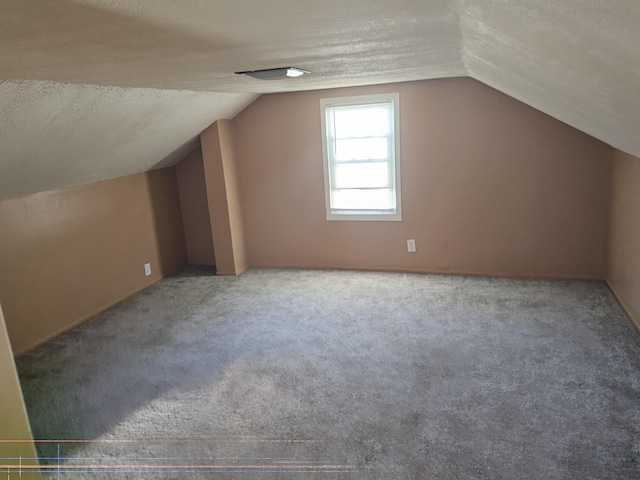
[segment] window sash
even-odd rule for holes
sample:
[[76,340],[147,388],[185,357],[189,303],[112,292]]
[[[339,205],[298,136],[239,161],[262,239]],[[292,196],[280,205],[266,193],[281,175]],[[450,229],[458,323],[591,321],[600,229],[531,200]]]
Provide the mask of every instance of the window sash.
[[[383,102],[375,102],[358,105],[338,105],[325,107],[327,163],[329,174],[330,191],[329,205],[331,213],[347,214],[351,212],[363,214],[371,213],[384,214],[394,213],[396,208],[395,193],[395,161],[394,102],[390,99]],[[354,134],[352,125],[347,126],[348,133],[341,131],[335,116],[341,113],[362,115],[376,110],[380,121],[374,127],[378,134],[370,134],[367,130],[360,134]],[[339,149],[340,141],[355,141],[360,144],[360,149],[345,157]],[[355,129],[362,128],[362,125],[354,125]],[[383,110],[385,119],[380,118]],[[347,167],[360,165],[360,168]],[[360,155],[364,150],[365,156]],[[361,174],[357,179],[356,173]]]

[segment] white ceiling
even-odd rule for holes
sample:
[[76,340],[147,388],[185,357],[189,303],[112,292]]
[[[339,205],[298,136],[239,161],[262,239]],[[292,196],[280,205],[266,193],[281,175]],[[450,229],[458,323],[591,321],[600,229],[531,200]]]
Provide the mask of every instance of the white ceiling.
[[[637,0],[393,0],[55,0],[0,1],[0,109],[0,199],[132,173],[175,162],[203,128],[219,118],[231,118],[262,93],[469,75],[633,155],[640,156],[640,4]],[[232,74],[237,71],[296,65],[313,73],[298,80],[261,81]]]
[[461,0],[461,29],[464,40],[464,64],[469,75],[613,146],[636,156],[640,156],[640,0]]
[[67,84],[31,80],[0,83],[0,167],[0,198],[6,198],[140,172],[176,163],[198,144],[197,136],[217,118],[229,118],[256,98],[251,94],[225,94],[182,91],[108,87]]

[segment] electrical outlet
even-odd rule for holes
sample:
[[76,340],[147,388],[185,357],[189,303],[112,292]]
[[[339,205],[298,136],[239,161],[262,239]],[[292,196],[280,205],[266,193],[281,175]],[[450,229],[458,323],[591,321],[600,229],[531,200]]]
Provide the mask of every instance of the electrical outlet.
[[149,263],[145,263],[144,266],[145,276],[150,276],[151,274],[151,264]]
[[416,251],[416,244],[415,239],[411,239],[407,240],[407,251],[411,253],[415,253]]

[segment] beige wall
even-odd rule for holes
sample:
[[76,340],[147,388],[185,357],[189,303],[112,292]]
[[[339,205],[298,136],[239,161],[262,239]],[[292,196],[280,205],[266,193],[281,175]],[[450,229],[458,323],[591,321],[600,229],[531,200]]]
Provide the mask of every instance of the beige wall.
[[215,265],[215,257],[207,195],[202,154],[202,150],[199,146],[177,164],[176,168],[181,209],[187,253],[188,263],[194,265]]
[[[155,282],[163,276],[178,272],[186,262],[186,257],[174,167],[164,169],[0,202],[0,296],[14,353],[21,353],[82,321]],[[145,277],[143,265],[149,261],[152,266],[152,276]]]
[[234,258],[236,266],[236,273],[240,273],[247,268],[246,246],[244,237],[243,214],[239,189],[239,183],[237,171],[237,157],[235,139],[235,132],[231,120],[218,120],[218,127],[223,168],[226,187],[228,212]]
[[[0,421],[0,457],[3,464],[20,466],[19,464],[37,466],[36,454],[20,385],[1,307],[0,305]],[[42,478],[37,471],[25,471],[24,478]],[[8,479],[22,477],[17,470],[14,475],[7,475]],[[9,440],[19,440],[21,443],[10,443]],[[8,472],[3,468],[3,475]]]
[[611,214],[609,254],[609,270],[607,279],[612,289],[640,330],[640,159],[616,150],[614,156],[613,195]]
[[[359,268],[476,273],[528,276],[605,277],[612,148],[582,133],[472,79],[462,78],[344,89],[263,95],[234,119],[243,212],[249,265],[263,266],[290,266]],[[403,222],[326,222],[325,217],[319,107],[319,98],[400,91],[400,112]],[[406,253],[406,239],[416,239],[417,253]]]
[[236,275],[244,271],[247,267],[244,239],[242,211],[240,205],[239,189],[236,168],[236,156],[234,134],[231,121],[227,120],[219,120],[200,134],[204,165],[204,171],[216,262],[216,270],[219,275]]

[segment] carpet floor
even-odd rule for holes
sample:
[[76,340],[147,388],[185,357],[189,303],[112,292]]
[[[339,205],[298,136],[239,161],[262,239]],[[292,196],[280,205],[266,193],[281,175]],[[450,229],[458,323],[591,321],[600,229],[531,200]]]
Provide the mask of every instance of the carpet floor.
[[640,336],[602,281],[531,280],[370,272],[251,269],[239,277],[214,277],[205,270],[190,269],[178,276],[166,279],[16,360],[34,436],[41,457],[54,478],[145,478],[464,479],[640,479]]

